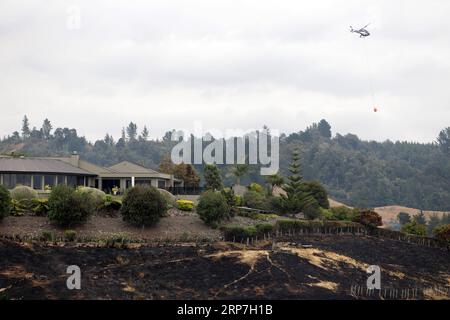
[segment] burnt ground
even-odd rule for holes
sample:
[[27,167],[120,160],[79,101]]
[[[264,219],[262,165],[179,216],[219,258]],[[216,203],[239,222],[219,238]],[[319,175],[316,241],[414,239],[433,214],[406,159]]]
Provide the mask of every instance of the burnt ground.
[[[240,245],[219,242],[207,245],[143,246],[124,249],[114,248],[100,248],[86,245],[58,246],[45,246],[37,244],[22,244],[0,239],[0,299],[356,299],[378,299],[380,296],[352,295],[351,287],[356,285],[365,286],[367,277],[366,271],[367,265],[380,265],[382,274],[382,287],[400,290],[418,288],[416,299],[449,298],[441,288],[448,289],[450,285],[450,252],[441,249],[431,248],[390,240],[358,236],[307,236],[294,243],[262,243],[257,247],[244,247]],[[66,269],[68,265],[78,265],[82,271],[81,290],[68,290],[66,286]],[[312,245],[307,248],[298,245],[301,243]],[[439,287],[441,291],[431,289]]]

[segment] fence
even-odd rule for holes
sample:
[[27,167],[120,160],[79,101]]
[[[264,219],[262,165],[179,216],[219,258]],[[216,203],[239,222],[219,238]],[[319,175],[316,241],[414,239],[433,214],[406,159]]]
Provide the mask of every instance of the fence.
[[198,195],[202,193],[205,189],[204,187],[167,187],[166,190],[170,192],[174,195]]

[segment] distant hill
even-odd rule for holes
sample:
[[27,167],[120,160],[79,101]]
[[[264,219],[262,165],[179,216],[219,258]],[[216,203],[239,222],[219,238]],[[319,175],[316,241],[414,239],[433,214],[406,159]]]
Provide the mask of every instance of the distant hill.
[[[408,213],[412,218],[420,213],[420,209],[396,205],[390,206],[385,206],[373,208],[375,212],[377,212],[382,218],[384,227],[397,223],[397,215],[401,212]],[[435,216],[441,218],[448,212],[442,211],[422,211],[426,220],[429,221],[431,216]],[[330,198],[329,199],[330,207],[339,207],[341,206],[350,207],[350,206]]]

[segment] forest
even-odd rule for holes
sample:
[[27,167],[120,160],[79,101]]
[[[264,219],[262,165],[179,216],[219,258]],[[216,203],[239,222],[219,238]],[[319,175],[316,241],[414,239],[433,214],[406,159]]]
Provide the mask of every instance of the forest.
[[[297,132],[280,134],[280,175],[287,176],[291,153],[295,150],[300,150],[302,173],[306,181],[318,181],[324,185],[333,198],[349,205],[365,208],[389,205],[401,205],[426,210],[450,211],[450,127],[437,131],[437,140],[429,143],[420,143],[401,141],[386,141],[382,142],[361,140],[357,135],[350,133],[345,134],[333,133],[331,126],[325,119]],[[122,134],[117,140],[111,135],[107,133],[103,139],[91,142],[86,137],[78,135],[75,128],[59,127],[54,128],[50,120],[45,119],[40,127],[31,127],[29,119],[25,116],[20,129],[4,137],[0,142],[0,153],[5,155],[46,156],[58,156],[67,155],[75,151],[84,159],[100,165],[111,165],[123,160],[131,161],[158,170],[163,159],[169,155],[176,142],[170,139],[175,129],[167,131],[164,136],[158,139],[150,139],[150,129],[146,126],[140,130],[133,121],[122,129]],[[247,173],[240,178],[241,185],[245,185],[251,182],[266,183],[265,177],[260,175],[259,165],[250,165]],[[224,183],[229,186],[236,182],[231,166],[219,165]],[[195,165],[203,181],[203,165]]]

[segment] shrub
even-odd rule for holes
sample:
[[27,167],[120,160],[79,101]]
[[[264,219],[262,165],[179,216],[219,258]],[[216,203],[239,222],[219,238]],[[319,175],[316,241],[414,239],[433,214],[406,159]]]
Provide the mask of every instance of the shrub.
[[183,211],[192,211],[194,207],[194,205],[193,201],[187,200],[183,200],[181,199],[176,201],[178,209],[182,210]]
[[333,214],[332,210],[328,209],[320,208],[321,214],[321,216],[328,220],[333,220]]
[[238,205],[236,203],[236,197],[234,193],[233,189],[229,188],[225,188],[221,190],[221,193],[225,198],[227,202],[227,203],[230,207]]
[[32,212],[37,216],[45,216],[48,214],[49,208],[48,203],[48,199],[36,199],[32,202],[34,202],[34,204],[32,208]]
[[243,203],[242,198],[240,195],[235,195],[234,197],[235,205],[238,206],[242,206]]
[[251,183],[248,188],[249,191],[253,191],[261,194],[264,194],[264,189],[260,184],[256,183]]
[[65,230],[64,233],[64,239],[69,242],[72,242],[76,240],[77,233],[75,232],[77,231],[71,230]]
[[92,199],[95,209],[98,209],[104,204],[106,196],[105,192],[96,188],[86,187],[81,187],[81,186],[77,188],[77,192],[78,192],[84,195],[90,195]]
[[243,196],[243,205],[250,208],[265,210],[268,208],[268,205],[265,197],[264,194],[253,190],[248,190]]
[[169,207],[174,207],[176,203],[176,199],[174,195],[168,191],[164,189],[158,189],[158,191],[162,194],[165,199],[168,206]]
[[27,186],[17,186],[12,190],[11,191],[11,198],[18,201],[25,200],[29,200],[38,198],[38,196],[37,191]]
[[106,213],[114,213],[120,211],[120,210],[122,206],[122,202],[119,200],[115,199],[110,195],[106,195],[105,199],[103,203],[98,210],[99,212]]
[[309,230],[311,231],[317,228],[320,228],[324,226],[324,224],[322,221],[302,220],[287,219],[283,219],[276,222],[276,229],[280,231],[292,231]]
[[310,181],[312,182],[306,182],[302,184],[302,191],[307,193],[313,197],[318,203],[321,207],[326,209],[330,208],[327,191],[326,190],[319,182],[315,181]]
[[437,227],[433,230],[433,234],[437,239],[445,241],[450,241],[450,224],[446,224],[448,225],[442,225]]
[[413,221],[402,226],[401,231],[402,232],[408,234],[421,236],[425,236],[426,234],[426,226],[422,224],[419,224],[417,221],[413,220]]
[[256,237],[261,238],[268,234],[272,234],[274,227],[272,224],[266,223],[262,223],[254,226],[245,226],[247,227],[239,226],[225,226],[220,229],[223,231],[225,240],[232,241],[232,240],[237,241],[246,241],[246,238],[251,239]]
[[56,236],[54,232],[53,231],[45,230],[43,231],[42,231],[40,239],[42,240],[40,241],[52,241],[56,239]]
[[317,231],[321,231],[332,232],[338,230],[347,229],[348,232],[353,232],[364,227],[360,224],[355,222],[347,221],[336,221],[304,220],[284,219],[277,221],[275,226],[277,230],[285,232],[294,231],[294,232],[301,231],[312,232]]
[[273,225],[269,223],[260,223],[255,226],[258,234],[259,235],[265,234],[272,233],[274,229],[274,225]]
[[121,211],[124,221],[136,226],[151,226],[157,223],[161,217],[167,212],[167,203],[163,195],[159,192],[157,188],[150,186],[137,186],[127,190],[123,199]]
[[334,207],[330,209],[332,213],[332,219],[337,220],[353,221],[359,214],[359,210],[357,209],[349,208],[345,206],[341,206],[337,207]]
[[13,199],[11,201],[10,214],[17,217],[19,216],[23,216],[27,210],[23,203],[20,201]]
[[374,211],[370,210],[364,210],[360,212],[354,217],[353,221],[361,224],[367,227],[372,229],[376,229],[377,227],[382,226],[382,218],[379,214]]
[[4,187],[5,186],[0,185],[0,221],[10,213],[11,205],[11,199],[9,191]]
[[77,192],[71,187],[64,185],[59,185],[54,187],[50,195],[48,202],[49,211],[48,213],[48,217],[50,221],[60,226],[71,226],[84,223],[94,211],[94,201],[90,193],[83,193]]
[[305,204],[302,210],[303,213],[306,218],[312,220],[319,218],[321,215],[321,208],[316,200],[313,197],[313,201],[312,201],[305,203]]
[[230,212],[230,208],[224,196],[221,193],[210,190],[201,194],[199,198],[199,202],[197,206],[197,212],[202,220],[208,225],[212,226],[220,222],[224,219],[229,217]]

